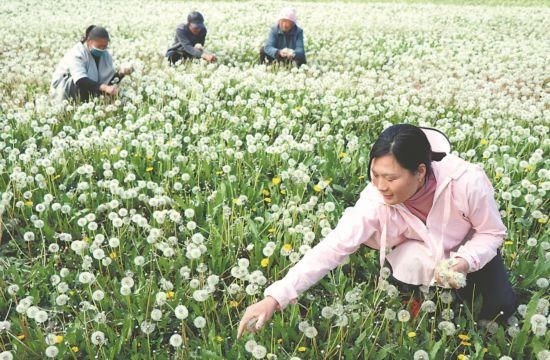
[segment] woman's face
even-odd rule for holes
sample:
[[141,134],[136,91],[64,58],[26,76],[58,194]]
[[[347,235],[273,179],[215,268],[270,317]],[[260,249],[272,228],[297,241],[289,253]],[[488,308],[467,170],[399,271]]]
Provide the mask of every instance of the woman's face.
[[422,187],[426,173],[426,165],[420,164],[417,171],[413,173],[407,169],[403,168],[397,161],[393,155],[385,155],[385,156],[374,158],[371,165],[371,174],[372,182],[382,195],[386,204],[393,205],[402,203],[410,198]]
[[280,20],[279,21],[279,28],[285,33],[289,31],[293,28],[294,24],[292,21],[286,19],[282,19]]
[[101,50],[106,50],[109,44],[109,40],[107,39],[100,39],[102,38],[99,39],[87,40],[87,44],[89,49],[95,48]]

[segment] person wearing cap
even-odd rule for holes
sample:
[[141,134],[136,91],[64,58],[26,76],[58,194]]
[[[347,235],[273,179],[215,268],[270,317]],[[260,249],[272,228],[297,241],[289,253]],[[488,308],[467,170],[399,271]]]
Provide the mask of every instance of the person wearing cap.
[[271,28],[265,45],[260,50],[260,61],[261,63],[286,62],[294,63],[298,67],[306,63],[306,59],[304,47],[303,30],[297,24],[296,12],[293,8],[285,7],[280,12],[277,24]]
[[50,92],[54,98],[59,101],[72,99],[86,101],[93,97],[103,94],[111,96],[117,95],[118,91],[116,84],[126,75],[130,75],[134,70],[130,67],[121,68],[117,73],[114,67],[112,58],[108,51],[110,38],[107,30],[103,27],[91,25],[86,30],[84,37],[66,53],[57,66],[51,81]]
[[174,43],[167,51],[166,56],[171,64],[173,64],[182,59],[203,59],[209,62],[213,62],[217,60],[216,55],[208,52],[204,49],[207,30],[204,24],[204,18],[201,13],[194,11],[187,15],[187,22],[179,25],[176,29],[176,33]]
[[384,130],[371,148],[367,175],[371,181],[364,189],[355,205],[345,210],[336,227],[288,271],[286,275],[265,289],[264,299],[248,307],[240,322],[237,337],[241,336],[244,330],[257,331],[270,319],[275,310],[283,310],[290,304],[295,304],[299,295],[311,287],[363,245],[379,250],[380,267],[387,266],[391,273],[381,271],[379,286],[383,289],[393,284],[402,289],[418,289],[417,297],[421,287],[439,286],[454,289],[455,294],[468,308],[481,294],[483,304],[477,317],[482,320],[503,322],[515,312],[518,303],[499,252],[506,233],[494,195],[493,187],[483,169],[450,153],[451,147],[445,135],[435,129],[421,128],[408,124],[396,124]]

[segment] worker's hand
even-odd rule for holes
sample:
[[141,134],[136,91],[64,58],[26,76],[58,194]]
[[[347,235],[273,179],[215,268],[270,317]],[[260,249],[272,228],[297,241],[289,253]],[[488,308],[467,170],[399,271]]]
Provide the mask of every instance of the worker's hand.
[[102,84],[99,88],[100,91],[107,94],[111,96],[114,96],[118,94],[118,89],[116,86],[112,85]]
[[284,48],[278,51],[278,53],[279,57],[284,58],[286,58],[288,54],[287,51],[288,49],[286,48]]
[[238,330],[237,339],[241,337],[244,331],[255,332],[259,330],[266,322],[270,320],[273,314],[276,310],[280,308],[278,303],[272,296],[268,296],[260,301],[248,307],[245,312],[240,322]]
[[203,53],[201,56],[203,59],[209,62],[214,62],[218,59],[217,58],[214,54],[211,54],[204,52]]
[[[465,276],[467,276],[469,268],[469,263],[464,259],[460,257],[456,257],[453,259],[456,263],[449,269],[462,274]],[[457,289],[461,287],[455,280],[453,276],[447,278],[448,283],[452,288]],[[441,286],[445,285],[445,280],[441,278],[441,276],[437,270],[435,273],[435,279]]]
[[194,48],[198,50],[203,51],[203,49],[204,49],[202,44],[198,43],[196,44],[195,44]]
[[121,69],[119,71],[120,74],[125,75],[130,75],[134,72],[134,68],[131,66],[123,66],[125,67],[121,67]]

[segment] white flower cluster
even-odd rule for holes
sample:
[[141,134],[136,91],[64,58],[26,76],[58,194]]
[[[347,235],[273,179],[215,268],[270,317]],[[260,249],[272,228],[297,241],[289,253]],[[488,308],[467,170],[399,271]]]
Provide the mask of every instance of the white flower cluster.
[[259,344],[254,340],[248,340],[245,345],[245,350],[250,353],[256,359],[261,359],[265,358],[267,354],[267,350],[264,346]]
[[459,288],[466,287],[466,277],[463,273],[459,272],[453,270],[453,267],[457,264],[457,260],[453,258],[454,259],[447,259],[439,263],[435,270],[436,274],[438,274],[442,282],[443,283],[439,284],[445,288],[449,288],[451,287],[450,283],[456,284]]

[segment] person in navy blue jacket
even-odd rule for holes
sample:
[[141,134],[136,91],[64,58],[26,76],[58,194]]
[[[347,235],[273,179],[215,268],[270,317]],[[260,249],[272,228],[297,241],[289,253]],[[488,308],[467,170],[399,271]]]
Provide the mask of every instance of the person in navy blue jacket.
[[171,64],[173,64],[182,59],[203,59],[209,62],[213,62],[217,60],[215,55],[207,52],[204,48],[207,30],[204,24],[204,16],[195,10],[187,15],[187,23],[180,24],[177,28],[174,43],[167,51],[166,56]]
[[266,42],[260,51],[260,62],[270,64],[274,62],[293,63],[298,67],[306,63],[306,59],[304,47],[303,30],[297,24],[297,19],[295,10],[287,7],[282,9],[279,16],[277,24],[271,28]]

